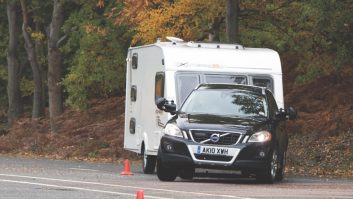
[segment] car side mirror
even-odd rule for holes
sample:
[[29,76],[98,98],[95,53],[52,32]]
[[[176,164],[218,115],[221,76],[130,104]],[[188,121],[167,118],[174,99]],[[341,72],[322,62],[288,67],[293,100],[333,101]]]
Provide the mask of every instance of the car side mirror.
[[160,97],[155,100],[155,103],[158,109],[163,110],[163,111],[171,113],[173,116],[176,112],[176,105],[173,100],[171,100],[169,101],[164,98]]
[[163,110],[164,110],[163,107],[167,100],[165,98],[159,97],[155,100],[155,103],[158,109]]
[[293,120],[296,119],[297,115],[297,111],[292,107],[289,107],[287,110],[287,114],[286,112],[287,117],[289,120]]
[[286,113],[283,108],[280,108],[275,114],[275,118],[281,120],[285,120],[286,118]]
[[297,115],[297,114],[296,110],[292,107],[290,107],[286,110],[285,110],[282,108],[281,108],[276,112],[275,117],[278,119],[283,120],[287,119],[292,120],[296,119]]

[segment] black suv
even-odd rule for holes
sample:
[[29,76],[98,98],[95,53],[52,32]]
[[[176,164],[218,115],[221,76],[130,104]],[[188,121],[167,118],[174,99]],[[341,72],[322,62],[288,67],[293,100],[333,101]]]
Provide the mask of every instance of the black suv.
[[278,108],[275,100],[270,90],[260,87],[230,84],[201,84],[188,95],[178,112],[174,103],[163,98],[156,99],[156,104],[159,109],[175,114],[167,123],[164,130],[165,134],[161,140],[157,158],[157,170],[158,178],[163,181],[173,181],[178,176],[184,179],[192,179],[196,168],[223,170],[240,170],[244,176],[254,175],[258,181],[270,183],[283,179],[286,154],[288,143],[288,136],[282,124],[285,119],[293,119],[297,116],[294,109],[290,108],[286,111]]

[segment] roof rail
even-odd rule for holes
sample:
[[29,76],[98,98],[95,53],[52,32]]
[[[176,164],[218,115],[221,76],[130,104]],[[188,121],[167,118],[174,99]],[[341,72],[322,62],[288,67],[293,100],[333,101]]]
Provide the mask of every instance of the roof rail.
[[229,49],[235,49],[244,50],[244,47],[242,45],[238,44],[228,44],[212,43],[200,43],[191,41],[187,43],[187,46],[197,48],[212,48]]
[[177,43],[184,42],[184,40],[176,37],[168,36],[167,35],[166,39],[174,43]]

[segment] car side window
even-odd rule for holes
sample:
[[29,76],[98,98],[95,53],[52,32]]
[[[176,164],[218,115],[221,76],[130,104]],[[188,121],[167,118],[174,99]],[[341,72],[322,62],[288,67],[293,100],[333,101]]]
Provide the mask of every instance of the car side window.
[[270,112],[269,116],[272,117],[273,117],[278,110],[278,107],[276,102],[271,92],[267,91],[266,92],[268,100],[269,108],[269,114]]

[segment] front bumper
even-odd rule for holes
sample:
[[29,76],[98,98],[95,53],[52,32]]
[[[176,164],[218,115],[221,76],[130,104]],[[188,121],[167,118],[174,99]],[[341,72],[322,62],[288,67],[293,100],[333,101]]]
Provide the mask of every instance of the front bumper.
[[[158,153],[158,158],[164,166],[177,169],[190,168],[190,167],[197,168],[203,168],[223,170],[240,170],[250,172],[256,172],[265,170],[269,167],[269,163],[271,150],[271,142],[263,143],[238,143],[235,145],[226,146],[206,145],[189,140],[165,135],[162,138]],[[213,155],[203,154],[196,150],[200,147],[205,147],[209,146],[214,147],[223,147],[234,153],[230,155]]]

